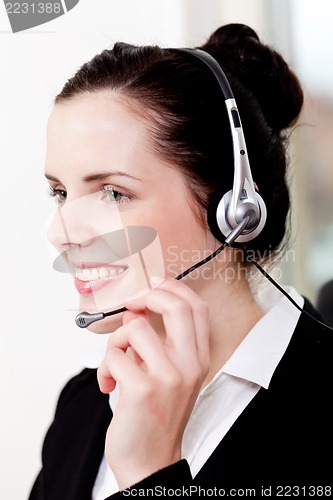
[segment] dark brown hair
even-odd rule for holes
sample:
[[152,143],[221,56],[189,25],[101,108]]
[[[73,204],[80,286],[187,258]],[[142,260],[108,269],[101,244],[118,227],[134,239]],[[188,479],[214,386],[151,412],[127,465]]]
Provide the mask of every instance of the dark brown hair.
[[[157,46],[135,46],[119,42],[110,50],[105,50],[83,65],[65,85],[54,102],[61,103],[80,94],[112,89],[145,120],[150,131],[153,150],[163,159],[179,168],[187,178],[190,190],[199,206],[207,208],[210,198],[217,191],[226,192],[232,188],[233,174],[233,155],[230,130],[223,96],[213,73],[194,57],[176,49],[163,49]],[[286,181],[287,159],[286,155],[287,139],[286,129],[293,125],[301,110],[303,102],[303,93],[298,79],[280,55],[270,47],[261,43],[257,35],[250,27],[240,24],[230,24],[218,28],[201,48],[215,57],[227,75],[240,111],[253,177],[267,206],[267,222],[261,234],[246,246],[250,249],[263,253],[280,249],[286,232],[286,223],[290,206],[288,187]],[[172,203],[172,187],[170,187],[170,203]]]

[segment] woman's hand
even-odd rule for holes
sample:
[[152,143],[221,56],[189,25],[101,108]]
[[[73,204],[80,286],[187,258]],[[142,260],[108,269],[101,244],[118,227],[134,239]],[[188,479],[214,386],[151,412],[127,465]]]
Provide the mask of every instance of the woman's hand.
[[[196,399],[209,368],[209,336],[208,307],[204,301],[185,284],[175,280],[165,279],[155,288],[145,295],[126,304],[128,310],[124,314],[124,324],[111,335],[104,360],[98,370],[98,381],[102,393],[110,393],[118,382],[119,396],[115,412],[107,433],[106,444],[106,457],[121,490],[130,486],[159,470],[180,460],[182,436]],[[158,314],[163,319],[164,335],[158,334],[148,319],[150,312]]]

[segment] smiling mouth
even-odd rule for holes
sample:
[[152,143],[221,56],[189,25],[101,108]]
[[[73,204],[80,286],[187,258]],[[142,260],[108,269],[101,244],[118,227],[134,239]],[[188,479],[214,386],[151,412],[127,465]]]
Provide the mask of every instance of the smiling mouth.
[[127,266],[117,266],[112,265],[108,266],[84,267],[86,266],[79,267],[75,267],[75,284],[76,288],[80,294],[89,294],[97,291],[106,286],[119,279],[124,275],[128,268]]

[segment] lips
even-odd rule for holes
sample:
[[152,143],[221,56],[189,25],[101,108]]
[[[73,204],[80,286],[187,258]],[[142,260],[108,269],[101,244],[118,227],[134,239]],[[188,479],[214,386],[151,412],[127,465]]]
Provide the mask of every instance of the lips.
[[75,265],[75,284],[76,288],[80,294],[91,294],[112,283],[120,279],[125,273],[128,268],[127,266],[113,265],[79,264],[81,265]]

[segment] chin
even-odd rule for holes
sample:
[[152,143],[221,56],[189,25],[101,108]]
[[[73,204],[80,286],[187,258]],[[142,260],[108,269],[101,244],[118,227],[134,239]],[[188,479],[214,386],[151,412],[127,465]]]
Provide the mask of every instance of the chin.
[[107,334],[112,333],[116,330],[121,326],[123,325],[123,313],[118,314],[112,317],[107,317],[102,320],[96,322],[87,327],[87,330],[97,334]]

